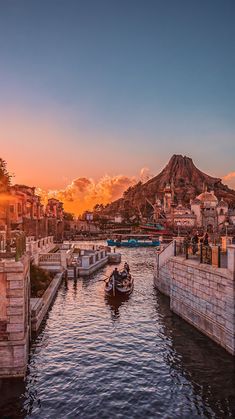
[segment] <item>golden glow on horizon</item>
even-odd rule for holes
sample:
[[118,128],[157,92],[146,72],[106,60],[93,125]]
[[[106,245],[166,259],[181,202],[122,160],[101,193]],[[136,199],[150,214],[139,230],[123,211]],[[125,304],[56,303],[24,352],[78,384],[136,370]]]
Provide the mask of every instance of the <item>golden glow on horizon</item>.
[[[76,132],[71,130],[58,115],[46,109],[44,113],[40,111],[34,113],[18,108],[0,108],[0,129],[1,157],[7,161],[8,171],[15,173],[16,177],[12,179],[12,183],[18,183],[37,187],[44,200],[49,197],[55,197],[63,202],[65,209],[78,215],[85,210],[91,210],[95,204],[106,204],[121,197],[125,190],[140,180],[148,180],[148,169],[144,168],[138,177],[120,174],[115,176],[101,175],[107,172],[111,173],[119,167],[123,158],[128,160],[129,155],[125,156],[117,141],[117,150],[113,148],[108,135],[83,131],[76,127]],[[235,171],[231,171],[221,179],[231,187],[235,189]],[[82,173],[86,173],[84,177],[76,177]],[[130,158],[129,170],[132,169]],[[88,174],[94,178],[86,177]],[[98,180],[92,179],[100,176]],[[120,169],[121,173],[125,171]]]
[[[48,109],[35,111],[30,111],[12,107],[13,108],[0,108],[0,131],[1,157],[7,161],[8,170],[15,175],[12,182],[31,186],[35,186],[46,190],[51,189],[67,189],[67,185],[80,175],[90,176],[96,179],[103,177],[107,173],[116,174],[118,166],[118,173],[123,172],[121,163],[128,160],[123,158],[123,151],[119,144],[119,138],[108,132],[93,132],[91,127],[82,127],[79,123],[75,126],[66,119],[70,117],[64,115],[61,110],[52,112]],[[128,165],[129,176],[131,176],[131,160]]]
[[79,215],[86,210],[92,210],[96,204],[106,204],[116,199],[120,198],[125,190],[136,183],[136,178],[129,178],[122,175],[111,177],[106,175],[96,183],[95,183],[93,179],[83,178],[77,178],[63,190],[54,190],[44,191],[40,189],[37,189],[37,193],[41,195],[44,203],[51,197],[58,199],[64,203],[64,207],[66,211],[74,213],[75,215]]
[[107,204],[121,197],[127,188],[136,184],[139,180],[146,181],[151,177],[148,168],[142,168],[138,177],[129,177],[122,175],[113,176],[113,177],[106,175],[96,182],[92,179],[82,177],[74,179],[65,189],[44,191],[38,187],[37,191],[41,196],[44,203],[50,198],[54,197],[54,198],[58,199],[64,203],[64,207],[66,211],[74,213],[75,215],[79,215],[86,210],[92,210],[96,204]]

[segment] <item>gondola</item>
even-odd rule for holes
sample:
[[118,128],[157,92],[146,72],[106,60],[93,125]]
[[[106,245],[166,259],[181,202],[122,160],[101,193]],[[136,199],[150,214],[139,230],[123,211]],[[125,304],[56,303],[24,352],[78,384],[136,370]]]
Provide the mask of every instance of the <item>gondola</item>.
[[119,278],[115,279],[116,274],[112,273],[112,274],[106,282],[105,285],[105,295],[112,298],[119,297],[124,297],[129,295],[132,293],[134,286],[134,281],[130,273],[124,270],[123,272],[119,272],[118,274]]

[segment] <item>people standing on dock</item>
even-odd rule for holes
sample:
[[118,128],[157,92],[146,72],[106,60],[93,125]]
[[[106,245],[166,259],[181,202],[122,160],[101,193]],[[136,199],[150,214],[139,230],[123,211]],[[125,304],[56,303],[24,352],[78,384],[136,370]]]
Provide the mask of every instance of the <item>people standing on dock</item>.
[[198,246],[199,238],[197,231],[196,233],[193,237],[192,240],[193,254],[195,255],[198,250]]
[[209,237],[207,231],[203,237],[203,245],[208,246],[209,242]]

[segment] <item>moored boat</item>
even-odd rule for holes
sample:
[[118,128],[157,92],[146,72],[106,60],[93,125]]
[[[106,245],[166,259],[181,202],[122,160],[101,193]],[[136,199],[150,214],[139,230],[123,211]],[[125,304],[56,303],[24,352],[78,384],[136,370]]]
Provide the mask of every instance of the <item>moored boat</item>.
[[107,240],[107,242],[108,246],[125,247],[155,247],[160,246],[160,242],[159,239],[151,240],[143,240],[133,239],[130,239],[126,240]]
[[106,282],[105,285],[105,292],[106,296],[110,297],[114,297],[127,296],[131,294],[133,290],[134,286],[134,281],[131,275],[128,271],[124,270],[121,272],[117,272],[119,271],[115,270]]
[[154,234],[158,234],[164,236],[172,235],[172,232],[168,230],[164,227],[159,224],[149,223],[148,224],[142,225],[140,225],[141,230],[148,232],[150,232]]

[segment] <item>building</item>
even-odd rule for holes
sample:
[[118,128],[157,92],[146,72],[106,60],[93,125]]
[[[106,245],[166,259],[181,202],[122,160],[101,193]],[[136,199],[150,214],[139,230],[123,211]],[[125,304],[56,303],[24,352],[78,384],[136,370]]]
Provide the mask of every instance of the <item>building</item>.
[[46,207],[45,212],[45,216],[47,220],[47,235],[51,235],[54,236],[55,240],[58,241],[63,241],[64,235],[64,214],[63,203],[60,201],[54,198],[49,198]]
[[37,239],[49,235],[54,235],[56,240],[63,240],[64,222],[64,214],[63,203],[54,198],[49,199],[45,208],[41,201],[41,197],[35,193],[35,188],[22,185],[14,185],[9,187],[8,191],[2,194],[0,202],[0,231],[6,230],[6,226],[12,230],[21,230],[25,232],[26,236],[33,236]]
[[35,194],[35,189],[24,185],[14,185],[9,188],[8,192],[4,194],[4,198],[1,202],[0,215],[0,225],[6,225],[13,230],[24,230],[27,235],[41,236],[45,234],[44,211],[40,196]]
[[153,206],[154,212],[153,216],[155,222],[161,221],[162,218],[165,218],[167,225],[175,228],[175,227],[187,229],[198,228],[212,232],[219,232],[228,228],[227,226],[235,227],[235,211],[229,208],[227,202],[222,199],[219,201],[213,190],[209,192],[206,189],[192,200],[188,206],[183,206],[180,202],[176,207],[174,200],[174,191],[171,184],[167,184],[164,189],[163,203],[158,198]]

